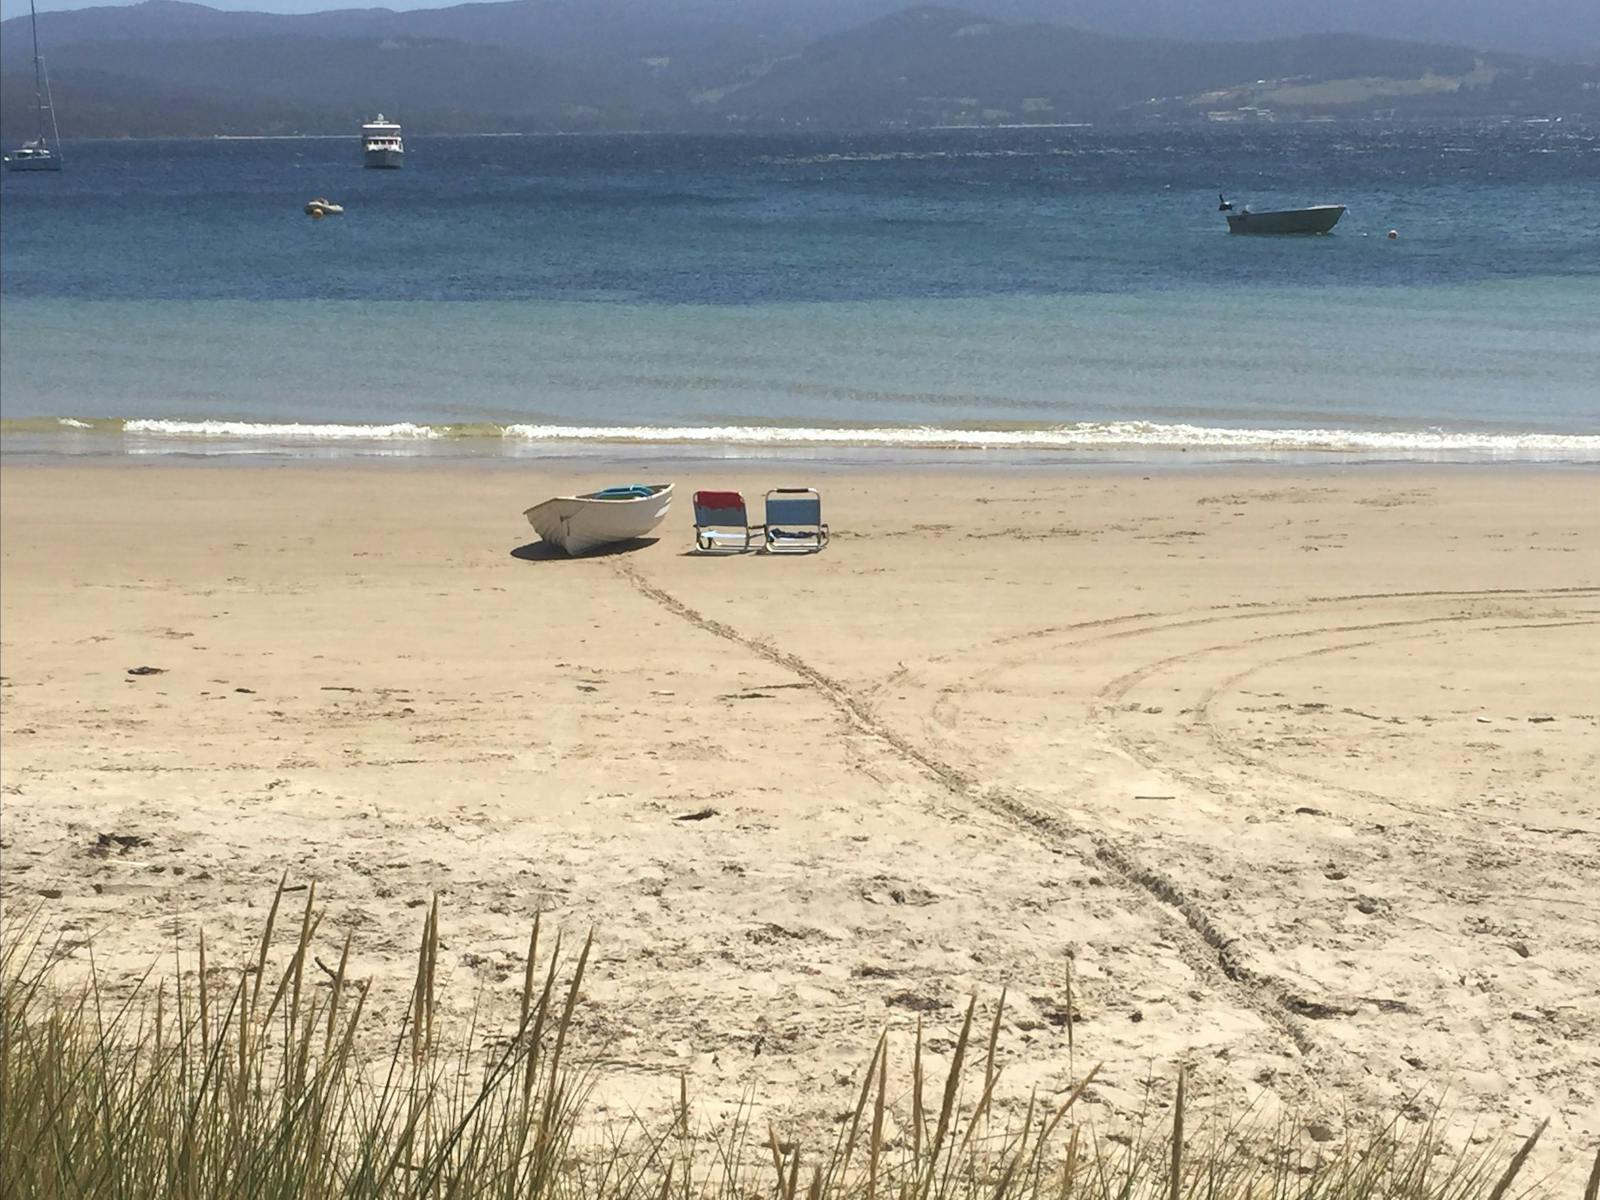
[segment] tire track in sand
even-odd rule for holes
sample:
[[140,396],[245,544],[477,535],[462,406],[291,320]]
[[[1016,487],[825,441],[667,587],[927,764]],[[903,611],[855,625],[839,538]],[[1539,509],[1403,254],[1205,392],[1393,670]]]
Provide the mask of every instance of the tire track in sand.
[[[1193,725],[1201,730],[1216,753],[1248,769],[1307,784],[1356,800],[1424,816],[1437,816],[1437,808],[1406,803],[1390,796],[1326,779],[1311,772],[1295,769],[1247,747],[1238,733],[1224,729],[1217,720],[1214,709],[1219,700],[1237,690],[1242,683],[1265,670],[1289,662],[1337,654],[1383,643],[1378,638],[1332,644],[1268,659],[1227,676],[1204,691],[1193,713]],[[1478,625],[1479,631],[1487,633],[1596,626],[1600,621],[1586,619],[1558,621],[1527,621]],[[1514,828],[1546,833],[1592,835],[1594,830],[1577,827],[1531,827],[1524,822],[1481,818],[1485,825],[1498,828]],[[1415,632],[1386,639],[1389,643],[1435,636],[1441,631],[1426,627]],[[1487,616],[1459,619],[1460,623],[1493,621],[1498,618]],[[1418,621],[1417,625],[1429,625],[1434,622]]]
[[[1083,650],[1108,641],[1121,641],[1214,625],[1260,620],[1312,618],[1318,610],[1354,605],[1362,607],[1373,602],[1415,603],[1448,599],[1465,601],[1522,598],[1551,599],[1600,595],[1600,589],[1584,586],[1546,588],[1438,589],[1410,591],[1337,594],[1286,601],[1244,601],[1168,611],[1143,611],[1031,629],[974,644],[962,650],[930,657],[925,665],[949,663],[1017,644],[1065,641],[1064,650]],[[984,667],[967,675],[965,686],[943,688],[927,716],[937,725],[953,729],[950,712],[959,697],[1037,659],[1040,651],[1031,646],[1025,655],[990,660]],[[1240,647],[1262,639],[1257,637],[1226,644]],[[904,667],[897,675],[908,676],[915,673]],[[1213,647],[1190,654],[1207,653],[1225,647]],[[1304,632],[1315,633],[1323,626]]]
[[1304,1056],[1319,1048],[1300,1017],[1323,1015],[1326,1005],[1297,992],[1259,965],[1259,959],[1243,939],[1182,889],[1173,879],[1146,863],[1132,851],[1100,831],[1074,827],[1062,817],[1035,806],[1016,793],[984,787],[981,780],[919,748],[882,721],[857,693],[796,655],[759,640],[702,613],[644,577],[633,565],[615,561],[611,567],[631,587],[676,617],[706,633],[740,646],[761,658],[796,675],[839,711],[855,730],[875,740],[932,779],[953,796],[976,805],[1058,845],[1078,837],[1089,841],[1094,857],[1129,890],[1156,904],[1158,910],[1181,918],[1186,961],[1205,975],[1231,981],[1237,1001],[1264,1019]]
[[[1421,816],[1435,816],[1437,810],[1295,770],[1243,749],[1216,725],[1213,708],[1217,701],[1247,678],[1280,663],[1429,636],[1443,629],[1475,626],[1486,631],[1590,625],[1588,620],[1554,621],[1533,619],[1507,622],[1503,614],[1460,612],[1443,614],[1285,630],[1204,646],[1148,662],[1110,681],[1091,696],[1087,716],[1090,723],[1112,745],[1140,765],[1162,771],[1198,790],[1222,794],[1232,786],[1211,773],[1183,768],[1122,731],[1117,720],[1121,704],[1135,687],[1165,678],[1177,667],[1190,665],[1211,656],[1235,653],[1243,649],[1338,635],[1365,634],[1369,636],[1266,658],[1205,687],[1191,711],[1190,727],[1200,730],[1219,757],[1244,767],[1319,787],[1356,801]],[[1483,593],[1415,593],[1381,597],[1385,599],[1439,599],[1457,595],[1466,598],[1482,597]],[[1262,611],[1261,617],[1283,618],[1313,615],[1305,610],[1284,609],[1276,612]],[[1552,589],[1548,592],[1514,593],[1526,596],[1561,596],[1590,589]],[[1166,632],[1171,625],[1153,631]]]
[[[1240,622],[1312,620],[1353,607],[1352,617],[1373,603],[1420,604],[1525,599],[1552,601],[1596,597],[1600,589],[1582,585],[1545,588],[1436,589],[1327,595],[1282,602],[1240,602],[1165,612],[1143,612],[1043,627],[997,638],[957,653],[935,656],[929,664],[949,661],[1019,643],[1054,642],[1060,652],[1084,652],[1108,641],[1123,641]],[[1229,640],[1149,661],[1106,683],[1089,698],[1086,718],[1107,742],[1139,765],[1160,771],[1200,791],[1224,794],[1229,787],[1212,774],[1190,770],[1151,752],[1118,727],[1117,705],[1131,690],[1205,657],[1271,643],[1353,632],[1376,633],[1376,638],[1345,643],[1343,649],[1371,645],[1397,629],[1504,620],[1504,614],[1458,612],[1360,623],[1313,625]],[[1041,650],[1030,647],[1028,654],[998,659],[969,674],[964,685],[941,688],[924,720],[949,735],[960,724],[956,709],[962,697],[1023,666],[1038,662]],[[1206,690],[1199,705],[1197,720],[1222,758],[1322,786],[1326,781],[1296,773],[1226,747],[1209,709],[1230,680]],[[1379,794],[1327,782],[1328,788],[1363,802],[1421,815],[1434,811]],[[1315,651],[1282,656],[1252,666],[1237,677],[1242,679],[1274,663],[1321,652]],[[1531,619],[1490,628],[1534,627],[1542,623]]]

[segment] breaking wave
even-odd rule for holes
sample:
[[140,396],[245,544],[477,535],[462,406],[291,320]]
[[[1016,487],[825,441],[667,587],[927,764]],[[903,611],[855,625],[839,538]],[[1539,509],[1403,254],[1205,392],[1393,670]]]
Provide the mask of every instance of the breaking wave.
[[356,424],[270,423],[230,421],[191,421],[152,419],[132,419],[121,423],[121,432],[128,434],[149,434],[179,437],[222,438],[261,438],[290,442],[300,440],[383,440],[442,437],[448,435],[442,427],[404,422],[379,425]]
[[67,417],[46,421],[4,421],[9,432],[97,435],[142,448],[165,441],[180,445],[231,443],[280,446],[291,451],[296,445],[389,444],[498,441],[502,446],[639,444],[668,446],[827,447],[934,450],[1099,451],[1201,450],[1225,453],[1389,453],[1403,456],[1460,455],[1535,459],[1600,460],[1600,434],[1513,433],[1439,429],[1379,430],[1324,428],[1236,428],[1136,421],[1079,423],[1034,427],[970,428],[926,426],[822,427],[736,424],[696,426],[643,425],[354,423],[269,422],[155,419],[81,419]]

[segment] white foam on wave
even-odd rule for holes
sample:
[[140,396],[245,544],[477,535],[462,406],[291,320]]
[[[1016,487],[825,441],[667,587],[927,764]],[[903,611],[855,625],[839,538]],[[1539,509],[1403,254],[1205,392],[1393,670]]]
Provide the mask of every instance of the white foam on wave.
[[93,427],[90,423],[72,418],[58,418],[58,424],[64,428],[84,430],[92,429]]
[[[125,433],[177,439],[336,443],[398,442],[487,437],[529,443],[727,444],[753,446],[811,446],[967,450],[1174,450],[1195,449],[1228,452],[1385,452],[1401,454],[1460,454],[1514,457],[1557,457],[1600,460],[1600,434],[1498,433],[1428,429],[1389,431],[1307,428],[1252,429],[1130,421],[997,430],[931,427],[792,427],[739,424],[687,427],[644,425],[491,424],[456,426],[401,422],[388,424],[288,423],[205,420],[130,419],[121,426]],[[83,423],[64,418],[62,426],[89,428]]]
[[[758,156],[754,161],[763,165],[827,165],[845,163],[868,163],[910,161],[918,162],[929,161],[1010,158],[1067,157],[1080,155],[1079,149],[1045,148],[1018,148],[951,150],[919,150],[836,152],[795,156],[773,155]],[[1072,129],[1091,128],[1085,124],[1063,124],[1029,125],[1019,124],[995,127],[1011,129]]]
[[447,432],[433,426],[408,422],[378,425],[244,422],[234,421],[190,421],[151,419],[135,419],[124,422],[124,433],[150,434],[178,437],[292,440],[342,440],[351,441],[372,440],[427,439],[445,436]]
[[1082,423],[1041,429],[988,430],[932,428],[801,428],[737,425],[687,428],[644,426],[582,426],[515,424],[504,427],[505,437],[536,441],[588,441],[678,443],[724,442],[761,445],[837,445],[957,449],[1194,448],[1246,450],[1452,452],[1502,454],[1546,453],[1600,455],[1600,435],[1500,434],[1438,430],[1378,431],[1323,429],[1242,429],[1142,422]]

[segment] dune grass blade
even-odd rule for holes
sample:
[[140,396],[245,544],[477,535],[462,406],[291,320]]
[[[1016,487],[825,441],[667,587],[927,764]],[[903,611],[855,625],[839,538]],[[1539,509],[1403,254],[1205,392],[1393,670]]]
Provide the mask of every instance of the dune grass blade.
[[866,1109],[879,1060],[886,1052],[887,1030],[878,1040],[864,1076],[860,1092],[852,1112],[848,1136],[845,1141],[842,1155],[836,1155],[835,1162],[836,1170],[829,1175],[829,1189],[842,1188],[857,1142],[862,1119]]
[[774,1125],[769,1120],[768,1125],[768,1143],[777,1180],[778,1193],[782,1192],[785,1177],[784,1168],[784,1159]]
[[1515,1179],[1548,1125],[1549,1121],[1547,1117],[1534,1131],[1513,1156],[1502,1175],[1489,1195],[1488,1200],[1502,1200],[1509,1191]]
[[1068,1074],[1070,1078],[1075,1075],[1074,1001],[1073,990],[1073,958],[1070,952],[1066,959],[1065,974],[1065,1025],[1068,1047]]
[[952,1057],[952,1062],[947,1078],[939,1117],[929,1153],[927,1167],[920,1193],[924,1197],[928,1196],[934,1184],[938,1166],[938,1157],[946,1136],[949,1131],[961,1080],[961,1068],[966,1048],[970,1039],[972,1023],[977,1001],[974,995],[970,1000]]
[[876,1200],[880,1165],[883,1148],[884,1113],[887,1088],[887,1071],[888,1049],[885,1037],[882,1053],[878,1056],[878,1082],[870,1140],[867,1200]]
[[1184,1115],[1186,1071],[1180,1066],[1174,1107],[1173,1128],[1171,1136],[1168,1200],[1180,1200],[1182,1179],[1184,1131]]
[[1075,1126],[1071,1131],[1068,1148],[1063,1165],[1061,1177],[1060,1195],[1063,1199],[1071,1194],[1076,1173],[1079,1145],[1079,1129]]
[[912,1153],[914,1165],[921,1162],[926,1117],[924,1110],[923,1020],[920,1013],[917,1019],[914,1058],[913,1062],[912,1103],[913,1146]]

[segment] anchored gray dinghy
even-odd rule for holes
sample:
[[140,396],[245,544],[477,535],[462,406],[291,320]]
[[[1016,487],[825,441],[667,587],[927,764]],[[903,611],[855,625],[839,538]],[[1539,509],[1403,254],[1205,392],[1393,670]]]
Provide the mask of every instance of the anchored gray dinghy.
[[1317,205],[1301,209],[1255,212],[1247,206],[1237,211],[1227,199],[1220,198],[1219,210],[1224,214],[1230,233],[1245,234],[1321,234],[1330,232],[1345,213],[1346,205]]

